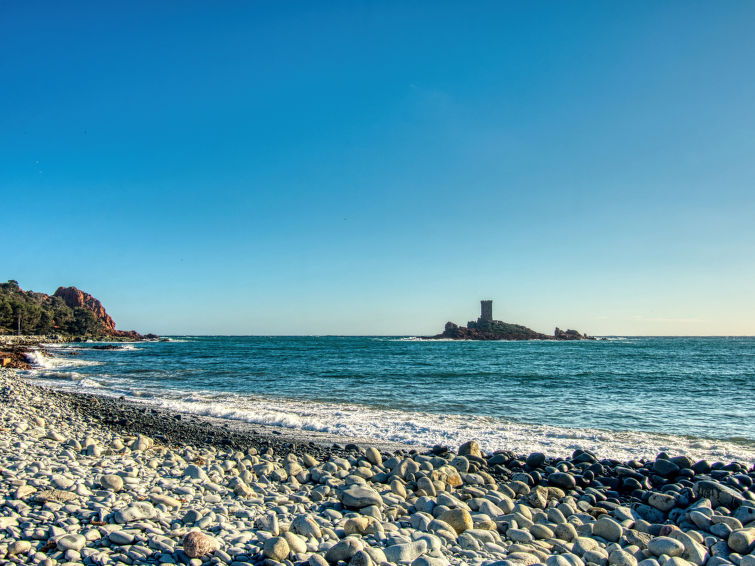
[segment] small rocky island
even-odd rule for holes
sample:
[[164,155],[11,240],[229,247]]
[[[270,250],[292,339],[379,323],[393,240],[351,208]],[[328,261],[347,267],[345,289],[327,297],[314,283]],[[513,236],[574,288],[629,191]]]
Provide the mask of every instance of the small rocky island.
[[477,321],[469,321],[466,327],[457,325],[452,322],[446,322],[444,333],[424,338],[431,339],[482,340],[595,340],[595,338],[571,329],[562,330],[557,327],[553,335],[542,334],[524,326],[492,319],[492,300],[481,300],[481,314]]

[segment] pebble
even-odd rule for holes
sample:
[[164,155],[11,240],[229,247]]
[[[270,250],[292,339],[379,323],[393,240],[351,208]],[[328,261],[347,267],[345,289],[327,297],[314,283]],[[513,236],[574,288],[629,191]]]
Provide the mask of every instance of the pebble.
[[359,539],[352,537],[348,537],[341,540],[329,549],[325,555],[325,559],[330,563],[335,563],[339,561],[348,561],[358,552],[364,549],[364,545]]
[[135,538],[133,534],[123,531],[112,531],[108,536],[109,540],[114,544],[119,545],[127,545],[132,544]]
[[114,516],[115,522],[121,524],[155,518],[158,515],[156,509],[149,503],[145,501],[141,501],[132,504],[125,508],[116,510]]
[[388,562],[398,563],[403,562],[408,562],[412,561],[427,551],[427,542],[424,540],[419,540],[413,542],[393,545],[384,549],[385,556]]
[[441,513],[438,519],[450,525],[455,530],[457,534],[460,534],[466,530],[470,529],[474,526],[471,514],[466,510],[462,508],[456,508],[445,511]]
[[15,541],[10,543],[7,548],[7,554],[12,556],[15,555],[24,554],[30,551],[32,546],[30,541],[21,540],[19,541]]
[[751,528],[745,528],[734,531],[728,536],[728,546],[735,552],[741,554],[747,554],[755,550],[755,527]]
[[191,558],[200,558],[219,549],[219,545],[216,539],[199,531],[191,531],[183,537],[182,547],[187,556]]
[[105,489],[110,490],[114,492],[118,492],[122,490],[124,484],[123,480],[119,475],[111,474],[104,474],[100,479],[100,485]]
[[[648,461],[614,463],[577,450],[571,458],[551,459],[540,453],[517,457],[504,451],[487,456],[473,440],[455,452],[438,447],[427,453],[381,452],[376,446],[323,449],[315,445],[286,451],[273,438],[253,447],[223,446],[221,433],[212,444],[172,443],[132,430],[129,423],[107,429],[71,407],[70,399],[0,373],[0,561],[38,565],[133,566],[140,564],[185,564],[189,566],[260,566],[275,564],[321,566],[467,566],[755,566],[755,498],[751,488],[755,471],[739,464],[702,463],[664,455]],[[37,412],[46,416],[42,425],[29,416]]]
[[648,544],[648,551],[657,556],[665,555],[670,557],[681,556],[684,551],[684,547],[682,543],[672,538],[664,536],[660,536],[650,540]]
[[281,562],[288,556],[290,549],[286,540],[282,537],[273,537],[265,540],[263,547],[263,555],[277,562]]
[[609,553],[608,559],[608,563],[612,566],[637,566],[637,559],[633,555],[628,552],[624,550],[619,549],[615,549]]
[[572,475],[568,473],[562,472],[554,472],[548,476],[548,483],[553,486],[558,487],[564,490],[570,490],[576,488],[576,481]]
[[592,531],[594,535],[599,536],[610,542],[617,542],[621,537],[623,533],[623,528],[617,521],[605,516],[601,516],[593,525]]
[[66,551],[68,550],[79,551],[84,547],[87,541],[85,537],[80,534],[70,534],[62,537],[58,539],[57,543],[57,547],[59,550]]
[[371,488],[357,484],[352,484],[340,492],[340,499],[346,507],[358,509],[374,505],[381,505],[383,501],[378,492]]

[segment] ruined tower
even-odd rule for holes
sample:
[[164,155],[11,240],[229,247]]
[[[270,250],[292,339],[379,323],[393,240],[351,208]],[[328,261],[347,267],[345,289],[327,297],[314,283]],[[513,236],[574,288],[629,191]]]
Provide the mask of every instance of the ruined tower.
[[493,300],[481,300],[481,309],[480,322],[493,322],[492,306]]

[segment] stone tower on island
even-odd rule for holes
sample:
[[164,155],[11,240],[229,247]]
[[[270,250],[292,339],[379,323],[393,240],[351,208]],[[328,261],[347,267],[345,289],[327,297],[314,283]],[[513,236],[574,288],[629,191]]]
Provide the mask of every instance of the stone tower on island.
[[493,300],[481,300],[481,314],[478,322],[493,322],[492,306]]

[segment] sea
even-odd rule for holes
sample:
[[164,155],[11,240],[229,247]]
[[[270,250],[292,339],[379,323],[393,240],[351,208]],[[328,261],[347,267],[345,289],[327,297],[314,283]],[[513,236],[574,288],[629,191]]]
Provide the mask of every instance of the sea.
[[615,337],[594,341],[430,341],[414,337],[272,336],[174,336],[165,341],[120,344],[123,349],[103,350],[88,342],[48,346],[53,358],[37,351],[30,354],[35,367],[26,374],[32,380],[58,389],[129,398],[138,402],[190,413],[249,423],[332,434],[343,438],[360,437],[427,447],[438,444],[455,447],[468,440],[477,440],[486,451],[509,450],[522,455],[536,451],[563,458],[579,448],[593,450],[599,457],[626,460],[655,457],[661,451],[715,461],[755,463],[755,337]]

